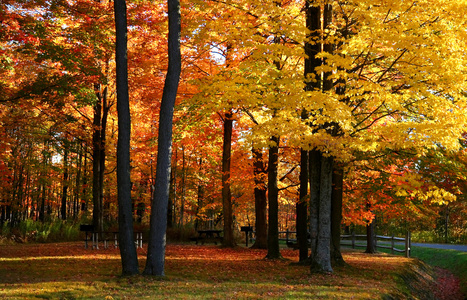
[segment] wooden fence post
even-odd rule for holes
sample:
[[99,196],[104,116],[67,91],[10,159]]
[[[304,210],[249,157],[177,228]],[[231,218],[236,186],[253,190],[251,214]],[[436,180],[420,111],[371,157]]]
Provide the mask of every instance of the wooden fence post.
[[408,259],[410,256],[410,252],[411,248],[410,250],[411,245],[410,238],[411,240],[411,235],[409,231],[406,232],[405,245],[405,255]]
[[355,249],[355,231],[352,231],[352,249]]
[[391,240],[391,254],[394,254],[394,235],[393,233]]

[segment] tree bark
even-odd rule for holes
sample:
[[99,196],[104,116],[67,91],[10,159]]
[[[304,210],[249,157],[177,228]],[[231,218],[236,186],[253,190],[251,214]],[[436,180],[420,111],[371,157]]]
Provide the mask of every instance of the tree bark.
[[307,211],[308,189],[308,152],[302,149],[301,151],[300,170],[300,176],[299,178],[300,182],[299,199],[296,205],[296,223],[297,239],[299,250],[299,262],[304,262],[308,260],[308,251],[307,222]]
[[269,150],[268,169],[268,203],[269,207],[268,216],[269,221],[268,232],[268,252],[266,258],[271,259],[277,259],[282,257],[280,251],[279,247],[278,228],[278,192],[279,192],[277,183],[278,167],[278,162],[279,146],[280,138],[276,136],[272,136],[270,141],[274,142],[274,145],[270,146]]
[[332,262],[336,265],[342,265],[345,263],[342,256],[340,249],[340,241],[342,216],[343,184],[343,169],[341,165],[334,163],[332,182],[331,209],[331,227],[332,243],[331,252]]
[[93,116],[93,135],[92,139],[93,149],[92,155],[93,165],[92,191],[93,205],[93,223],[95,230],[99,231],[103,231],[102,206],[102,202],[100,197],[101,193],[100,179],[101,157],[101,150],[100,152],[101,144],[100,135],[102,107],[99,97],[98,100],[95,104],[93,108],[94,113]]
[[[373,220],[368,222],[366,226],[367,240],[367,246],[365,252],[365,253],[369,253],[372,254],[376,253],[376,249],[374,237],[374,218]],[[371,204],[368,202],[367,201],[366,207],[369,212],[371,209]]]
[[319,224],[319,210],[320,188],[321,164],[321,152],[317,150],[313,150],[309,152],[309,169],[310,191],[310,229],[311,251],[311,260],[313,261],[315,256],[317,252],[317,247]]
[[332,182],[332,173],[333,157],[322,157],[321,162],[321,172],[319,189],[320,191],[319,195],[318,238],[316,244],[316,252],[311,263],[311,271],[313,272],[326,273],[333,272],[331,264],[331,253],[330,249],[331,245],[331,204]]
[[116,28],[116,66],[117,100],[118,124],[117,161],[117,180],[119,216],[118,220],[119,226],[119,246],[121,258],[123,275],[132,275],[138,273],[138,263],[136,249],[134,241],[133,222],[131,206],[130,156],[130,144],[131,124],[129,104],[128,79],[127,58],[127,31],[126,0],[115,0],[114,5]]
[[180,17],[180,4],[179,0],[168,0],[168,56],[169,58],[168,69],[165,81],[161,104],[159,127],[156,175],[150,222],[150,234],[146,266],[143,274],[149,275],[164,276],[167,217],[171,163],[172,141],[172,132],[173,114],[181,70],[180,35],[181,30]]
[[267,208],[267,198],[266,194],[267,190],[267,185],[266,181],[267,173],[265,165],[263,161],[263,153],[261,149],[253,149],[252,150],[254,162],[253,161],[254,173],[254,179],[255,185],[254,189],[255,205],[255,229],[256,239],[254,244],[251,248],[260,249],[267,249],[268,243]]
[[223,228],[224,234],[222,245],[226,247],[232,247],[236,246],[233,231],[233,217],[232,204],[230,182],[231,151],[231,145],[233,125],[233,115],[231,111],[224,114],[224,125],[223,144],[222,167],[222,194],[223,210],[224,224]]

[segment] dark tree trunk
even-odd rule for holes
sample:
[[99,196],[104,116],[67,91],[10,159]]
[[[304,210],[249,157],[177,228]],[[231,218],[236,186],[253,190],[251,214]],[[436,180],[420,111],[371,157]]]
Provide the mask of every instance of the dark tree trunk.
[[61,207],[61,219],[66,221],[67,217],[67,206],[68,178],[68,155],[69,149],[68,141],[64,139],[63,144],[64,148],[63,163],[63,184],[62,188]]
[[[365,252],[365,253],[369,253],[372,254],[376,253],[376,247],[374,237],[375,239],[374,228],[374,218],[373,220],[368,222],[366,226],[367,240],[367,246]],[[371,209],[371,204],[367,202],[366,207],[369,212]]]
[[100,152],[101,145],[100,134],[101,122],[102,106],[99,98],[93,108],[94,112],[93,119],[93,136],[92,140],[93,146],[92,158],[93,164],[92,193],[93,205],[93,224],[95,229],[101,232],[103,228],[102,209],[102,205],[100,196],[101,194],[100,180],[101,156],[101,150]]
[[299,250],[299,262],[303,262],[307,261],[309,257],[308,250],[307,223],[307,211],[308,189],[308,152],[302,149],[301,151],[300,170],[300,175],[299,179],[300,181],[299,200],[296,205],[296,223],[297,239]]
[[[315,41],[320,40],[321,18],[320,6],[312,6],[310,1],[306,1],[305,4],[306,27],[310,32],[307,37],[304,48],[306,56],[304,64],[305,90],[310,91],[316,90],[321,88],[321,76],[315,69],[321,65],[321,59],[317,57],[317,54],[321,52],[321,44]],[[310,224],[311,258],[315,257],[318,237],[319,196],[319,190],[321,167],[321,153],[317,150],[313,150],[309,152],[308,158],[309,168],[308,167],[310,186],[310,200],[309,204],[310,220]]]
[[313,260],[316,254],[317,250],[318,233],[319,225],[319,210],[320,188],[321,164],[321,152],[317,150],[313,150],[309,152],[309,169],[310,191],[310,229],[311,251],[311,259]]
[[254,149],[254,147],[252,151],[254,160],[253,164],[254,170],[254,178],[255,186],[254,190],[255,202],[255,214],[256,218],[255,223],[255,231],[256,239],[254,244],[251,248],[262,249],[267,249],[268,234],[267,217],[267,198],[266,194],[267,190],[267,182],[266,184],[267,172],[266,167],[263,161],[263,153],[261,149]]
[[331,208],[331,229],[332,241],[331,254],[332,260],[335,265],[342,265],[345,263],[342,256],[340,249],[340,243],[341,227],[342,217],[343,183],[343,169],[341,165],[334,163],[332,182],[332,194],[331,199],[332,203]]
[[279,247],[278,226],[278,195],[279,191],[277,183],[279,146],[280,138],[273,135],[270,140],[275,144],[269,148],[268,171],[268,203],[269,207],[268,218],[269,222],[268,231],[268,252],[266,258],[271,259],[276,259],[281,258],[281,255]]
[[161,104],[159,125],[158,148],[155,187],[154,191],[150,222],[150,234],[146,266],[143,274],[149,275],[164,276],[167,220],[167,210],[169,194],[172,142],[172,128],[174,107],[177,93],[181,69],[180,36],[181,29],[180,18],[180,4],[179,0],[168,0],[168,56],[169,58],[168,69],[165,81]]
[[115,0],[114,4],[116,28],[116,66],[117,100],[118,124],[117,163],[117,178],[119,217],[118,216],[119,232],[119,246],[121,258],[123,275],[132,275],[138,273],[138,264],[136,248],[134,241],[133,222],[131,206],[130,156],[130,144],[131,124],[129,104],[128,79],[127,58],[127,31],[126,0]]
[[[200,175],[198,180],[197,195],[197,202],[196,215],[195,226],[195,230],[199,230],[199,224],[203,222],[202,221],[200,214],[200,210],[201,210],[204,204],[204,187],[203,180],[201,176]],[[202,157],[200,157],[199,162],[199,172],[202,173],[203,171],[203,161]]]
[[231,146],[233,123],[233,115],[230,111],[226,113],[225,112],[224,121],[223,148],[222,163],[222,194],[223,210],[224,224],[223,229],[224,233],[223,242],[223,246],[228,247],[233,247],[236,245],[233,232],[233,217],[232,204],[230,182],[231,151]]
[[182,147],[182,169],[181,188],[181,197],[180,206],[179,223],[179,227],[183,227],[184,223],[184,208],[185,204],[186,188],[186,170],[185,153],[185,149],[183,145]]

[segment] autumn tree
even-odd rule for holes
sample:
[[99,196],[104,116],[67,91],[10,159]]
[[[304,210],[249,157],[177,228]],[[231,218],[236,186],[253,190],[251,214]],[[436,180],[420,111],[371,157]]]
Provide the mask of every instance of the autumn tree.
[[172,146],[172,129],[173,113],[180,75],[181,69],[180,36],[181,29],[180,18],[180,2],[177,0],[168,0],[168,20],[169,24],[168,41],[168,54],[169,60],[168,67],[161,104],[161,110],[159,122],[158,148],[155,187],[152,201],[150,227],[150,237],[148,246],[147,263],[143,274],[150,275],[164,276],[165,249],[167,221],[167,209],[169,193],[170,173]]
[[127,51],[127,27],[126,0],[118,0],[114,2],[116,35],[116,62],[118,127],[117,162],[118,208],[119,206],[119,246],[122,264],[122,271],[123,275],[132,275],[138,273],[138,263],[136,249],[134,242],[133,219],[131,208],[131,190],[130,167],[130,144],[131,124],[129,103],[128,82]]

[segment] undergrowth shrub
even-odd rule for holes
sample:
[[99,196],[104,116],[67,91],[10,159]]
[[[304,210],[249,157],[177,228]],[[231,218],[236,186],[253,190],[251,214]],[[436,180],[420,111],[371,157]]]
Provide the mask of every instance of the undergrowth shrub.
[[79,224],[70,221],[56,220],[44,223],[28,219],[20,222],[18,225],[12,228],[8,222],[6,222],[2,225],[0,235],[0,243],[13,242],[48,242],[71,241],[78,240],[80,231],[79,230]]

